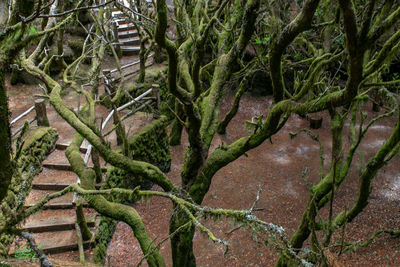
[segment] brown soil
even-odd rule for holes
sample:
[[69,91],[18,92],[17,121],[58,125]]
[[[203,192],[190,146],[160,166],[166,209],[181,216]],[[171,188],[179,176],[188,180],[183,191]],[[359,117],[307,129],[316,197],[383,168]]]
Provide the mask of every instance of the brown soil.
[[[282,130],[271,139],[272,143],[266,141],[258,147],[217,173],[203,204],[214,207],[242,209],[250,208],[256,196],[258,185],[262,188],[256,214],[262,220],[282,225],[289,236],[293,234],[299,222],[308,199],[308,193],[305,181],[301,177],[301,173],[307,166],[309,170],[308,180],[315,183],[318,179],[319,165],[319,145],[302,134],[292,141],[289,136],[289,132],[295,132],[308,127],[308,121],[293,115]],[[216,222],[208,221],[206,223],[216,236],[227,241],[230,245],[231,251],[224,257],[224,248],[213,243],[197,231],[194,240],[194,248],[198,266],[273,266],[277,258],[277,252],[252,239],[250,231],[241,229],[228,233],[237,226],[225,220]],[[400,159],[397,155],[389,164],[379,171],[374,181],[369,206],[351,223],[346,226],[346,242],[366,241],[374,231],[380,229],[400,229]],[[334,214],[352,206],[358,194],[358,167],[363,166],[389,135],[395,123],[393,119],[385,119],[373,126],[361,145],[363,161],[357,155],[350,175],[337,193],[334,204]],[[338,258],[335,253],[329,254],[338,262],[339,266],[400,266],[400,239],[384,235],[379,237],[367,248],[362,248],[351,254],[344,253]],[[108,262],[113,266],[135,266],[143,256],[130,228],[125,223],[120,223],[108,249]],[[222,143],[228,144],[239,137],[246,135],[244,120],[260,114],[265,114],[272,101],[270,97],[260,98],[244,96],[239,112],[228,128],[226,135],[215,137],[211,150]],[[135,207],[141,215],[151,237],[156,239],[156,244],[168,236],[168,223],[171,205],[166,199],[155,198],[146,203],[136,203]],[[185,148],[188,144],[185,136],[181,145],[171,149],[173,157],[171,171],[168,175],[175,184],[179,184],[179,175]],[[312,131],[319,136],[325,147],[325,170],[329,166],[330,144],[329,114],[322,113],[323,120],[322,129]],[[161,246],[161,252],[165,258],[167,266],[171,266],[169,240]],[[225,114],[234,100],[230,96],[222,106],[222,114]],[[328,209],[323,209],[320,215],[327,219]],[[335,242],[340,240],[341,230],[334,238]],[[373,115],[368,111],[369,119]]]

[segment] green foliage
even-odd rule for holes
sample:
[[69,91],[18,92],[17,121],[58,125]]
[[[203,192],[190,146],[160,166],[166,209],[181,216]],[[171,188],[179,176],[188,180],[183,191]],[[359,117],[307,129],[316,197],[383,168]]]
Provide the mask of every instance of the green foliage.
[[260,45],[267,46],[269,45],[271,40],[271,36],[269,35],[262,38],[258,37],[257,37],[255,41],[255,44]]
[[323,9],[319,8],[317,8],[315,13],[314,14],[315,19],[316,18],[324,16],[323,15]]
[[[400,74],[398,72],[394,72],[392,75],[392,81],[400,80]],[[398,93],[398,92],[400,89],[400,83],[398,84],[393,86],[393,87],[397,93]]]
[[38,32],[36,28],[32,26],[32,27],[29,28],[29,34],[34,34]]
[[294,59],[298,61],[302,59],[302,54],[301,53],[297,53],[294,55]]
[[[14,252],[11,256],[12,258],[21,259],[33,259],[37,257],[36,253],[35,252],[32,248],[28,242],[27,244],[22,247],[16,246],[15,254]],[[38,248],[40,248],[40,245],[38,245]]]

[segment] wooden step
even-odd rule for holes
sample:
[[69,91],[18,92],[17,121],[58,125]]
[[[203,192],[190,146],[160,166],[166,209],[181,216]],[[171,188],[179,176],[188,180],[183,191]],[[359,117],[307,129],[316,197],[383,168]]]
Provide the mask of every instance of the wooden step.
[[66,187],[70,185],[70,184],[52,183],[35,183],[35,181],[32,185],[32,189],[37,190],[55,190],[57,191],[65,189]]
[[[44,163],[43,166],[45,168],[56,170],[67,171],[72,171],[72,167],[68,164],[58,164],[48,163]],[[106,172],[107,170],[107,168],[103,168],[105,167],[101,168],[102,172]],[[91,168],[93,168],[93,166],[88,166]]]
[[139,54],[140,50],[140,47],[138,46],[121,46],[121,48],[123,55],[129,56],[130,55],[135,55]]
[[129,38],[139,37],[138,36],[138,31],[136,30],[127,30],[129,31],[124,31],[118,32],[118,39]]
[[[25,201],[26,206],[27,205],[33,205],[37,203],[49,194],[49,195],[58,192],[57,190],[31,190],[28,196]],[[53,199],[48,202],[48,204],[61,204],[65,203],[72,202],[72,196],[73,194],[74,193],[70,192],[58,198]]]
[[[68,224],[66,225],[74,224],[76,220],[76,213],[75,209],[45,209],[47,210],[42,210],[28,217],[22,227],[24,229],[34,229],[41,228],[38,226],[49,225],[57,225]],[[84,208],[83,210],[85,217],[88,221],[94,221],[95,215],[97,214],[95,210],[91,208]]]
[[113,22],[115,22],[119,25],[125,24],[130,22],[127,21],[127,18],[115,18],[114,17]]
[[126,18],[126,15],[121,11],[112,11],[112,15],[110,15],[114,18]]
[[72,171],[72,167],[68,164],[59,164],[47,163],[43,163],[42,167],[43,166],[45,168],[57,170],[68,171]]
[[134,38],[119,39],[119,44],[122,46],[130,46],[134,45],[132,46],[140,45],[140,41],[139,37],[132,37]]
[[[61,150],[66,150],[68,148],[70,144],[68,143],[56,143],[56,149]],[[85,153],[86,153],[87,149],[87,147],[80,147],[80,152]]]
[[134,24],[119,24],[118,27],[118,31],[121,32],[125,31],[136,30],[136,28]]
[[[61,253],[69,251],[77,250],[78,248],[77,239],[75,230],[66,230],[68,231],[46,232],[33,234],[37,244],[40,244],[42,251],[46,254],[54,254]],[[88,248],[93,247],[94,243],[94,234],[92,239],[84,242],[84,248]]]
[[[71,202],[65,202],[67,203],[63,203],[45,204],[43,207],[44,210],[51,210],[66,209],[70,209],[74,208],[74,204]],[[28,204],[23,207],[28,208],[29,208],[35,205],[33,204]],[[89,207],[89,204],[85,202],[81,205],[83,205],[83,207]]]
[[77,175],[74,173],[70,171],[51,169],[47,168],[43,168],[42,172],[36,177],[33,180],[33,184],[43,184],[50,183],[67,184],[71,184],[76,182],[77,180]]
[[[43,162],[43,165],[50,164],[57,164],[68,165],[69,163],[67,156],[66,158],[65,150],[56,149],[50,154],[47,157]],[[85,157],[85,153],[81,152],[82,159],[83,158]]]
[[[33,183],[32,185],[32,189],[37,190],[52,190],[59,191],[64,189],[70,185],[72,183],[67,184],[55,183]],[[98,190],[100,188],[103,183],[99,183],[101,184],[95,184],[95,186]]]
[[[32,225],[24,227],[23,230],[33,233],[53,232],[58,231],[75,230],[75,222],[66,222],[62,223],[63,222],[56,224],[48,224]],[[95,224],[94,220],[87,220],[87,223],[88,227],[93,227],[96,225]]]

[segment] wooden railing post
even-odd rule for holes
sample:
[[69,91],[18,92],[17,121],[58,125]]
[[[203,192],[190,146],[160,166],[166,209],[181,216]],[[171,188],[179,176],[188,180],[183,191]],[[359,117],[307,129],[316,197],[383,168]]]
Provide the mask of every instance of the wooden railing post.
[[50,126],[49,121],[47,117],[46,106],[45,100],[43,99],[36,99],[35,102],[36,118],[38,127],[39,126],[43,126],[48,127]]
[[152,84],[152,90],[153,98],[155,98],[155,107],[154,111],[153,116],[154,119],[158,119],[160,116],[160,86],[157,84]]

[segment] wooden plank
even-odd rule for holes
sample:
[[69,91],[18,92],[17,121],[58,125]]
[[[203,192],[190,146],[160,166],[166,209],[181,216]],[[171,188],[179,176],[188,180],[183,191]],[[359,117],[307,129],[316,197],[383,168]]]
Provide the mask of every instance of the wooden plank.
[[[70,251],[74,251],[78,250],[78,245],[77,243],[75,244],[70,244],[58,246],[50,247],[43,247],[42,250],[45,254],[56,254]],[[83,245],[84,249],[88,249],[94,246],[94,240],[90,240],[90,241],[83,242]]]
[[32,185],[32,189],[41,190],[62,190],[68,186],[69,186],[69,184],[51,183],[33,183]]
[[137,29],[136,28],[135,25],[126,23],[127,24],[118,24],[118,32],[133,30]]
[[[67,222],[65,223],[50,224],[34,225],[28,226],[23,228],[23,229],[32,233],[38,233],[55,231],[74,230],[75,228],[75,223],[73,222]],[[89,227],[94,227],[95,225],[94,219],[90,221],[86,221]]]
[[136,30],[127,30],[129,31],[124,31],[118,32],[118,38],[124,38],[133,37],[137,37],[138,35],[138,31]]
[[[70,203],[63,203],[45,204],[43,207],[43,209],[72,209],[74,206],[72,202],[68,202]],[[35,205],[33,204],[29,205],[25,205],[25,208],[29,208]],[[85,202],[83,204],[84,207],[89,207],[89,204]]]
[[10,122],[10,126],[16,123],[18,120],[27,115],[36,108],[34,107],[36,106],[33,106],[31,107],[16,118],[14,119]]
[[71,171],[72,171],[72,167],[68,164],[61,164],[45,163],[47,164],[43,164],[44,169],[45,168],[58,170]]
[[[51,190],[56,191],[65,189],[66,187],[70,185],[70,184],[51,183],[50,183],[33,183],[32,185],[32,189],[39,190]],[[95,184],[95,188],[98,189],[100,188],[103,183],[98,183],[100,184]]]
[[131,38],[121,39],[119,40],[119,44],[122,46],[135,45],[140,45],[140,39],[137,37],[133,38]]
[[[43,164],[44,169],[45,168],[57,170],[70,171],[72,171],[72,167],[68,164],[61,164],[45,163],[47,164]],[[101,168],[103,173],[107,171],[107,168]],[[94,167],[90,166],[88,167],[92,168]]]
[[[69,146],[71,144],[61,143],[56,143],[56,149],[61,150],[66,150]],[[80,152],[85,153],[86,153],[87,149],[86,147],[80,147]]]
[[140,50],[140,46],[123,46],[125,45],[121,46],[120,45],[123,55],[129,56],[139,54]]

